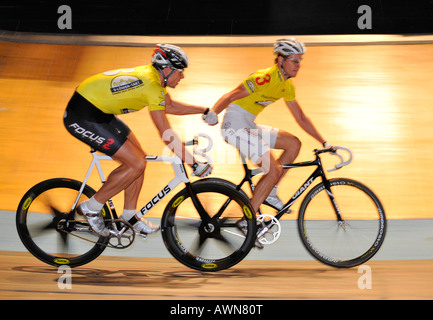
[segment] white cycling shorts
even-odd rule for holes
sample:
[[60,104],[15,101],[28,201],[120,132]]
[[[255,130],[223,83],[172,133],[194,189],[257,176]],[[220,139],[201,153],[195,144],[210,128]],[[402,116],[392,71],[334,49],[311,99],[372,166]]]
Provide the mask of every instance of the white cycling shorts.
[[278,128],[263,125],[259,125],[255,123],[256,116],[239,106],[232,103],[228,107],[225,113],[221,128],[221,132],[226,142],[232,145],[238,149],[242,155],[257,164],[259,159],[267,152],[274,147],[277,139],[278,132]]

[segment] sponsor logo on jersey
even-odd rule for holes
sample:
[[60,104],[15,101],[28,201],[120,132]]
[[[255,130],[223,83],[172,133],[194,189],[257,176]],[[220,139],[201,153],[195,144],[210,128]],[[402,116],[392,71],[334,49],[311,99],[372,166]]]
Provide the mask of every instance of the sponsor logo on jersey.
[[143,81],[134,76],[119,76],[115,78],[114,78],[111,83],[111,92],[114,94],[120,93],[126,91],[140,87],[143,85]]
[[255,86],[253,82],[249,80],[247,80],[246,83],[248,86],[251,92],[254,92],[255,90]]

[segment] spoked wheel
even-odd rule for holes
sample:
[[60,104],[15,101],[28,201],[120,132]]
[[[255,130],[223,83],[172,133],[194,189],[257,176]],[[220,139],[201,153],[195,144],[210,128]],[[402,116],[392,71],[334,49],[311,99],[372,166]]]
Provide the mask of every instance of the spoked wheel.
[[250,251],[256,238],[256,220],[248,198],[242,193],[235,189],[234,185],[227,181],[219,179],[203,179],[191,184],[192,191],[196,193],[200,203],[198,206],[202,212],[200,215],[186,189],[179,192],[168,204],[164,212],[161,223],[161,228],[163,239],[168,250],[178,261],[191,268],[203,271],[216,271],[228,268],[240,262]]
[[[335,202],[332,201],[323,183],[316,185],[305,197],[300,208],[298,220],[299,233],[303,243],[309,252],[320,261],[334,267],[353,267],[366,262],[376,254],[384,241],[386,230],[386,219],[383,207],[377,196],[366,186],[354,180],[339,178],[329,180],[332,194],[335,198]],[[342,220],[338,220],[336,210],[340,215]]]
[[[73,267],[85,264],[93,260],[103,252],[108,242],[108,238],[100,237],[91,231],[85,218],[77,215],[73,206],[81,186],[81,182],[63,177],[44,181],[31,188],[23,197],[18,206],[16,218],[16,223],[19,236],[28,251],[42,261],[53,266],[66,265]],[[86,185],[77,204],[88,199],[96,192]],[[103,214],[108,213],[108,208],[104,205]]]

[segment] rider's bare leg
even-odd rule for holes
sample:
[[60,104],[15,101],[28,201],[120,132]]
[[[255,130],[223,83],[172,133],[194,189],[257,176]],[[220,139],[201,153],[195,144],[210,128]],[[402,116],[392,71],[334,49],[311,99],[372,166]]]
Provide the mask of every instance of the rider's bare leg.
[[[295,160],[299,154],[302,144],[300,140],[295,136],[283,130],[279,130],[278,134],[274,148],[276,149],[280,149],[284,150],[278,160],[282,164],[292,164]],[[284,170],[279,180],[276,184],[285,176],[288,170]]]
[[[140,176],[129,185],[124,191],[124,210],[136,210],[139,196],[143,185],[144,179],[144,173]],[[142,150],[141,146],[138,140],[135,135],[131,132],[128,137],[128,140],[132,142],[135,146],[141,150]]]
[[258,182],[254,189],[253,196],[251,200],[251,204],[256,213],[259,208],[264,201],[267,197],[272,189],[277,183],[282,175],[284,170],[283,170],[279,161],[279,160],[274,159],[269,149],[259,160],[258,163],[266,173]]
[[112,157],[114,160],[118,161],[122,164],[112,172],[111,172],[103,186],[98,190],[94,196],[94,199],[100,203],[105,203],[112,197],[131,186],[135,182],[134,186],[130,188],[136,192],[128,201],[133,202],[136,197],[138,199],[139,192],[141,189],[142,183],[146,166],[146,155],[142,149],[138,147],[135,143],[128,138],[123,145]]

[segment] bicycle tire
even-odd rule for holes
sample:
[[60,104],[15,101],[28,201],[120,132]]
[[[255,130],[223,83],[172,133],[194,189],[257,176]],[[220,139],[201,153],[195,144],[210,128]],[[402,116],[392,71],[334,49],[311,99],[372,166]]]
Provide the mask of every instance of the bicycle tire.
[[[88,242],[74,237],[63,232],[58,228],[59,222],[67,217],[80,188],[82,183],[76,180],[65,178],[55,178],[40,182],[28,190],[22,198],[17,208],[16,221],[17,231],[22,242],[28,251],[41,261],[54,266],[66,265],[74,267],[86,264],[98,257],[106,248],[107,238],[98,236],[89,232],[89,238],[92,236],[97,243]],[[90,198],[96,192],[92,188],[86,185],[83,191],[82,197]],[[103,213],[109,212],[107,206],[104,206]],[[59,210],[59,208],[69,208],[68,211]],[[61,250],[66,252],[53,252],[51,251]],[[67,204],[65,200],[69,200]]]
[[[257,229],[255,215],[248,198],[243,192],[239,192],[231,182],[215,178],[198,180],[190,185],[193,191],[197,196],[208,214],[214,218],[211,224],[204,223],[201,219],[191,200],[186,188],[177,193],[166,206],[161,221],[161,230],[164,243],[171,255],[181,263],[193,269],[208,272],[214,272],[232,267],[244,259],[254,245]],[[237,228],[236,223],[243,219],[247,222],[246,235]],[[222,208],[224,203],[229,203],[219,218],[215,217],[217,212]]]
[[350,268],[364,263],[370,259],[377,253],[385,238],[387,222],[384,209],[379,199],[372,190],[363,184],[355,180],[343,178],[330,179],[331,190],[337,203],[343,222],[339,223],[323,182],[315,186],[305,197],[300,207],[298,219],[298,229],[302,242],[311,255],[323,263],[338,268]]

